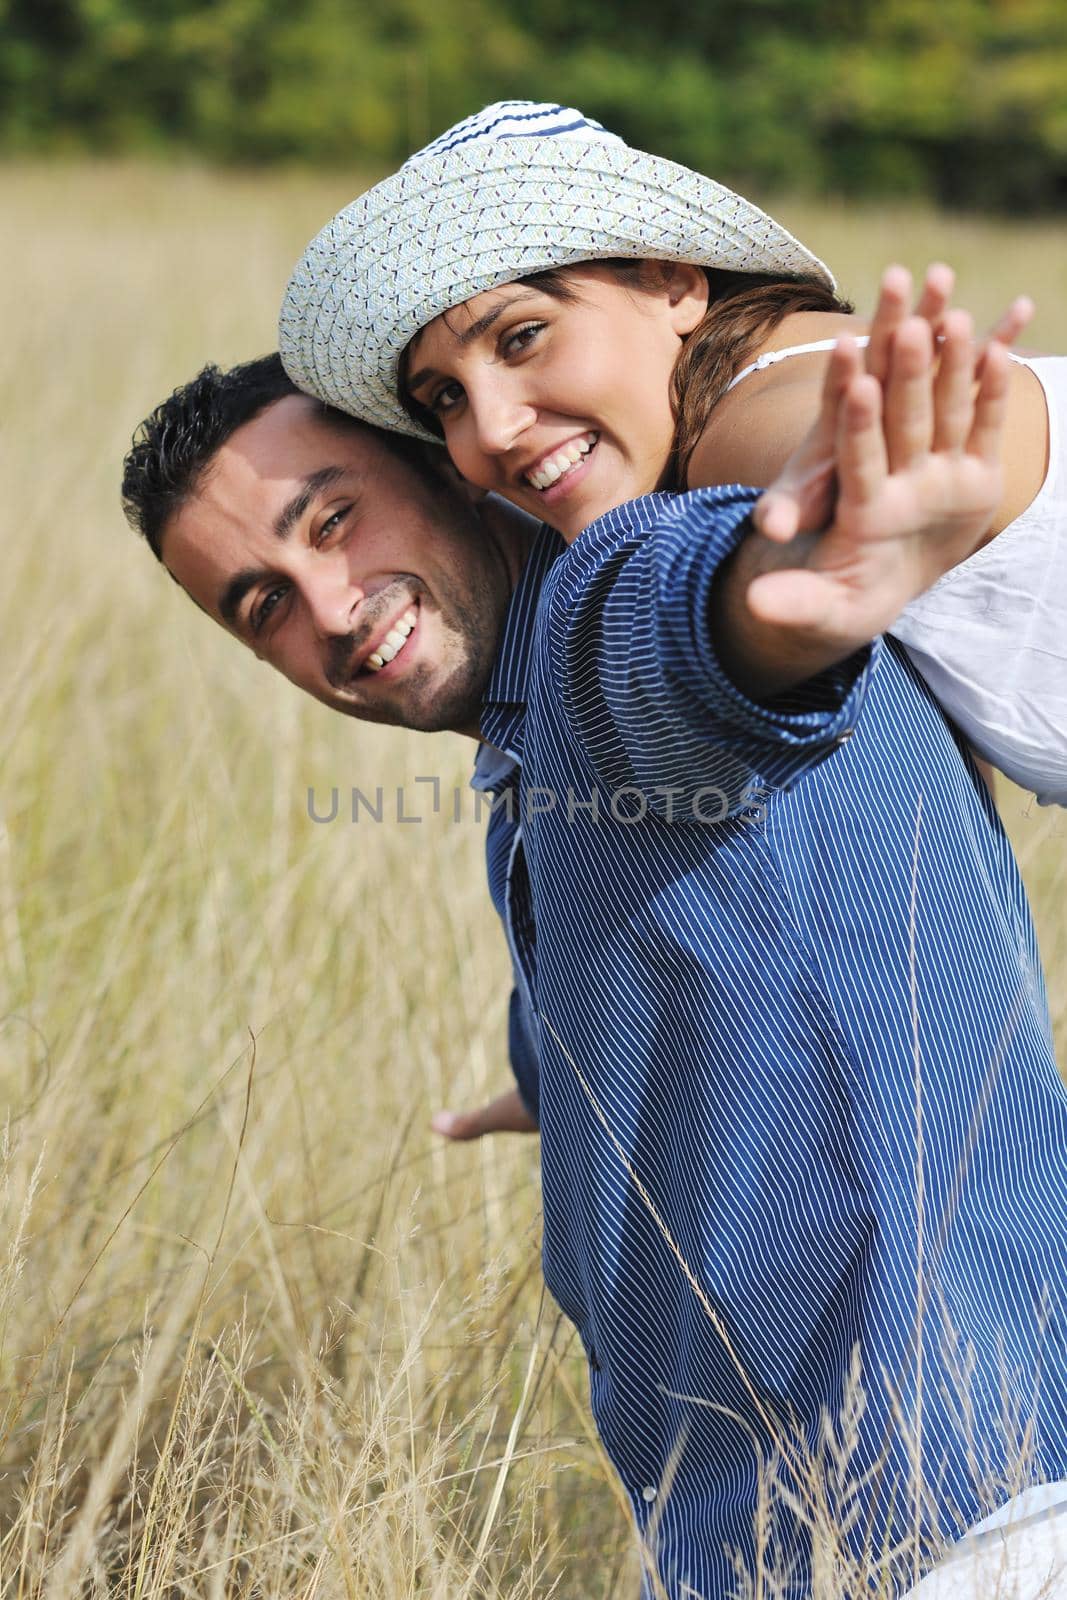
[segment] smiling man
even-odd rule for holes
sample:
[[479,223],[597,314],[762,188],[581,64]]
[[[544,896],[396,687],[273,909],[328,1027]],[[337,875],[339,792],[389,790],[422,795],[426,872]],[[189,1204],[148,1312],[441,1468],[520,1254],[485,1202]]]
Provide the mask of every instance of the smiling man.
[[173,576],[212,618],[302,689],[347,715],[429,731],[449,728],[477,735],[480,708],[508,602],[538,526],[502,503],[487,503],[480,513],[419,445],[366,428],[296,392],[274,356],[223,375],[211,368],[162,407],[128,458],[123,489],[127,510]]
[[[850,1442],[852,1482],[828,1509],[851,1556],[898,1593],[918,1568],[900,1559],[902,1523],[919,1538],[918,1566],[1019,1486],[1007,1413],[1030,1428],[1034,1473],[1054,1500],[1066,1496],[1067,1378],[1064,1347],[1067,1102],[1055,1065],[1036,945],[1014,862],[989,802],[931,697],[892,646],[869,646],[870,613],[848,645],[799,629],[784,669],[776,631],[745,610],[749,579],[785,563],[752,532],[752,490],[647,496],[602,518],[557,560],[557,538],[492,502],[477,510],[422,457],[297,395],[272,357],[231,374],[205,373],[152,414],[128,458],[123,493],[130,518],[203,611],[309,693],[350,716],[484,736],[481,784],[520,794],[520,822],[493,808],[489,876],[509,937],[531,1077],[541,1105],[545,1279],[579,1330],[590,1361],[593,1413],[670,1600],[724,1595],[756,1563],[761,1474],[776,1464],[791,1491],[775,1504],[773,1552],[790,1571],[789,1596],[811,1594],[812,1515],[793,1469],[847,1402],[857,1359],[867,1383]],[[936,445],[928,330],[922,405],[899,467],[886,462],[877,383],[847,374],[825,396],[840,486],[831,526],[788,559],[795,568],[866,537],[870,549],[980,533],[999,496],[994,416],[974,454],[966,431]],[[972,406],[970,368],[956,385],[946,416]],[[889,385],[887,406],[916,404],[917,387]]]
[[[125,463],[122,498],[127,517],[181,586],[207,615],[301,689],[344,715],[426,731],[452,730],[478,737],[482,704],[514,589],[525,566],[542,575],[561,546],[558,537],[502,502],[469,499],[441,454],[359,423],[298,392],[274,354],[224,372],[210,366],[164,401],[142,425]],[[535,1132],[538,1084],[531,1009],[518,982],[509,1005],[508,1052],[518,1085],[474,1111],[438,1111],[432,1125],[448,1138],[464,1139],[495,1131]],[[495,907],[502,918],[519,825],[511,804],[492,807],[486,843],[488,880]],[[517,765],[506,754],[484,750],[476,764],[473,786],[503,796],[517,787]]]

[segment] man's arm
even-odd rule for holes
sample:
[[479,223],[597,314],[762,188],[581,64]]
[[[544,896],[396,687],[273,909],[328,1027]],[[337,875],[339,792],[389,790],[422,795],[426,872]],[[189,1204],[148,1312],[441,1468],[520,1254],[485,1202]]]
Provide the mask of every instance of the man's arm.
[[456,1142],[472,1141],[490,1133],[507,1132],[536,1133],[539,1125],[526,1107],[516,1087],[497,1096],[481,1107],[468,1111],[441,1110],[432,1117],[431,1126],[435,1132]]
[[[883,375],[865,373],[854,341],[842,339],[829,365],[818,422],[753,514],[757,528],[723,567],[712,594],[712,624],[723,667],[740,690],[758,700],[769,699],[819,675],[890,626],[908,603],[977,547],[994,514],[1002,492],[1000,460],[1010,361],[1001,336],[1013,337],[1026,317],[1010,315],[985,350],[976,354],[969,317],[959,312],[945,313],[937,359],[931,324],[920,315],[872,329],[872,350]],[[794,534],[800,518],[829,520],[823,532]]]
[[573,770],[557,799],[579,823],[592,816],[593,797],[605,815],[651,812],[669,823],[720,821],[760,811],[759,797],[790,787],[848,738],[859,716],[879,646],[868,644],[792,694],[762,704],[737,687],[720,661],[711,600],[723,568],[751,534],[750,516],[759,491],[733,486],[643,497],[600,519],[562,559],[542,615],[546,673],[557,686],[539,705],[542,737]]

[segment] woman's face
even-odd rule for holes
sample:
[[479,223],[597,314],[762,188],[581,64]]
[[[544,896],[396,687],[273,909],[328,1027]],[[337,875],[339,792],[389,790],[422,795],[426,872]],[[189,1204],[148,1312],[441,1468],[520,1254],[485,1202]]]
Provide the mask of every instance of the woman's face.
[[657,262],[648,273],[648,285],[637,288],[620,281],[609,268],[586,264],[566,274],[575,298],[563,302],[532,284],[517,282],[484,292],[434,320],[415,337],[407,353],[407,390],[413,399],[436,415],[455,466],[470,482],[499,494],[557,528],[569,542],[601,514],[660,485],[675,434],[668,384],[685,336],[698,324],[707,306],[707,281],[700,267]]

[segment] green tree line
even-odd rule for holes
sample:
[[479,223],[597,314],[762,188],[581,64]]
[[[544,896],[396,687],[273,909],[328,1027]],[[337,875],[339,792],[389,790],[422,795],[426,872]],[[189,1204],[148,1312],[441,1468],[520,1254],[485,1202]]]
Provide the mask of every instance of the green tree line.
[[729,180],[822,191],[927,194],[945,203],[1010,210],[1055,208],[1067,199],[1067,4],[1060,0],[711,0],[406,0],[0,0],[0,148],[7,150],[186,151],[229,162],[305,161],[371,170],[396,161],[454,120],[495,98],[563,100],[599,117],[627,139]]

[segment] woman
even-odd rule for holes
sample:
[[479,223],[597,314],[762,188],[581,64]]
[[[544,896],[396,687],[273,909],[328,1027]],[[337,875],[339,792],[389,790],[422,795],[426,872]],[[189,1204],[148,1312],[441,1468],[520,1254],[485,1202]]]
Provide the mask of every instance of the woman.
[[[768,216],[708,179],[628,147],[575,111],[510,102],[460,123],[338,216],[308,249],[290,284],[279,325],[282,355],[295,381],[370,422],[445,442],[463,475],[552,523],[569,539],[610,508],[656,488],[770,482],[814,418],[830,345],[843,332],[863,332],[823,264]],[[1067,471],[1057,417],[1067,398],[1067,359],[1017,363],[1011,397],[1005,497],[986,544],[911,607],[894,629],[976,750],[1044,801],[1067,802],[1067,675],[1056,579],[1060,544],[1067,535]],[[936,271],[918,309],[937,326],[943,321],[950,283]],[[908,290],[899,275],[885,284],[883,326],[903,319]],[[1026,316],[1017,306],[999,332],[1010,339]],[[882,339],[869,355],[876,373],[886,348]]]

